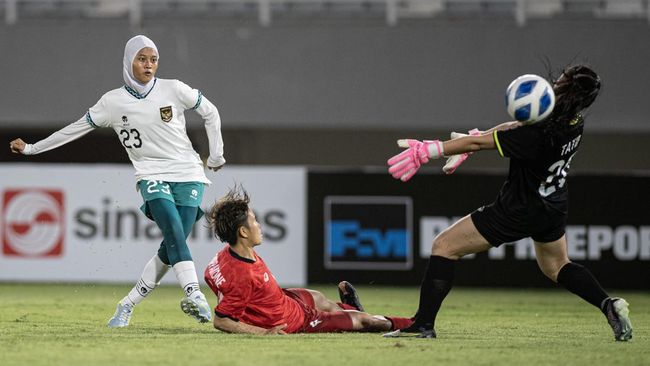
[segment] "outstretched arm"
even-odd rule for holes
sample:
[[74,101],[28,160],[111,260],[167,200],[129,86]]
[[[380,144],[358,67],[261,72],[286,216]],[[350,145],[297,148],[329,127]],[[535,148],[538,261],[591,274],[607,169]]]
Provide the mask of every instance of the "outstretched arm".
[[494,131],[499,131],[511,129],[519,127],[523,125],[523,123],[516,121],[512,121],[510,122],[505,122],[493,127],[488,130],[482,132],[482,134],[488,134],[492,135]]
[[86,120],[85,116],[80,119],[55,132],[47,138],[32,144],[25,143],[22,139],[18,138],[10,142],[10,148],[13,153],[18,153],[26,155],[34,155],[54,149],[83,136],[94,129]]
[[497,148],[492,134],[485,134],[487,135],[473,136],[470,135],[451,140],[446,141],[442,143],[445,156],[447,156],[490,149]]
[[420,141],[412,139],[401,139],[397,141],[398,145],[406,149],[388,160],[389,172],[394,178],[406,181],[416,174],[421,165],[426,163],[431,159],[437,159],[441,157],[474,152],[481,150],[495,149],[494,132],[500,130],[504,130],[518,127],[522,125],[520,122],[506,122],[494,127],[480,135],[474,136],[470,135],[446,141],[434,140],[430,140]]
[[482,150],[496,149],[496,145],[494,139],[494,132],[516,128],[522,126],[521,122],[514,121],[512,122],[506,122],[498,125],[484,132],[480,135],[476,136],[471,135],[453,139],[443,142],[444,155],[449,156],[463,153],[474,152]]
[[233,333],[256,334],[261,335],[282,334],[286,334],[283,329],[285,329],[287,325],[285,324],[277,326],[267,329],[235,321],[227,317],[219,317],[218,315],[214,317],[213,324],[215,328],[228,333]]

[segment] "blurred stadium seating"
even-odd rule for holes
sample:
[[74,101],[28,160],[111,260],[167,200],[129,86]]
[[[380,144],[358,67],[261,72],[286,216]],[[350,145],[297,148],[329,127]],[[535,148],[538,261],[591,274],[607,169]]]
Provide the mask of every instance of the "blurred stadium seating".
[[[162,52],[160,78],[179,78],[200,89],[221,109],[230,163],[378,166],[394,152],[394,139],[407,132],[415,137],[444,137],[452,130],[483,129],[505,118],[501,92],[515,75],[532,72],[543,73],[571,62],[589,62],[603,75],[604,91],[588,117],[588,134],[575,169],[607,171],[650,170],[649,159],[624,159],[603,150],[605,146],[628,157],[644,152],[650,129],[645,120],[650,113],[646,90],[650,77],[647,71],[649,1],[643,0],[0,0],[0,44],[4,45],[0,65],[0,133],[3,142],[21,136],[32,142],[76,119],[106,91],[121,84],[121,54],[124,41],[135,32],[153,36]],[[92,133],[81,142],[33,159],[39,161],[128,162],[111,130]],[[188,113],[188,133],[203,154],[206,148],[204,133],[194,114]],[[507,169],[503,161],[493,156],[467,162],[467,168]],[[86,145],[103,145],[102,151],[87,153]],[[17,157],[1,152],[0,161],[16,161]],[[87,60],[76,64],[73,57],[88,53]],[[365,148],[358,149],[360,135]]]
[[523,25],[530,18],[544,18],[570,16],[610,18],[650,18],[646,0],[2,0],[5,22],[13,24],[21,18],[44,17],[119,17],[128,16],[133,24],[140,24],[143,18],[159,16],[224,17],[233,16],[246,16],[257,17],[261,24],[269,25],[274,17],[298,16],[341,17],[385,17],[388,24],[395,25],[400,18],[460,17],[516,17],[518,24]]

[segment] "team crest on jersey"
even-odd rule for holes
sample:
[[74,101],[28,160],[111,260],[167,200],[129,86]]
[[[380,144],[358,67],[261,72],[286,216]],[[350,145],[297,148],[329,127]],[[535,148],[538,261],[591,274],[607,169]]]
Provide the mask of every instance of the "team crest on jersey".
[[162,121],[166,122],[170,122],[173,117],[172,108],[171,106],[168,106],[160,108],[160,114]]

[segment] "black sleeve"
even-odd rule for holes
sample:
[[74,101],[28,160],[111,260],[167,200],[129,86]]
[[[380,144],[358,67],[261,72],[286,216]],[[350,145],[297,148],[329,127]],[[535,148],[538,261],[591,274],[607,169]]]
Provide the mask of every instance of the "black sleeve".
[[501,156],[522,160],[531,160],[536,158],[541,153],[543,146],[543,131],[533,126],[523,126],[517,128],[499,131],[494,131],[493,135],[498,151]]

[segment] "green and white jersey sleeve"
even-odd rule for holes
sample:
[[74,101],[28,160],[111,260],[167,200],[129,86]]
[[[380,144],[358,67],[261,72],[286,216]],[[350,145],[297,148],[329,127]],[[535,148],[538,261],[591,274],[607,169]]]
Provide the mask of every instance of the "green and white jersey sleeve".
[[93,130],[93,127],[86,122],[86,118],[85,116],[55,132],[46,138],[33,144],[26,144],[25,148],[22,153],[25,155],[33,155],[45,152],[54,149],[83,136]]
[[103,127],[111,127],[110,109],[108,108],[107,101],[111,92],[108,92],[102,96],[98,102],[88,110],[85,116],[86,118],[86,122],[94,128]]
[[180,98],[183,102],[186,109],[191,109],[197,112],[203,118],[208,139],[209,145],[209,154],[207,165],[211,167],[218,167],[226,163],[223,155],[223,148],[224,144],[222,139],[221,130],[221,120],[217,108],[206,98],[202,94],[199,90],[193,89],[179,80],[177,84]]

